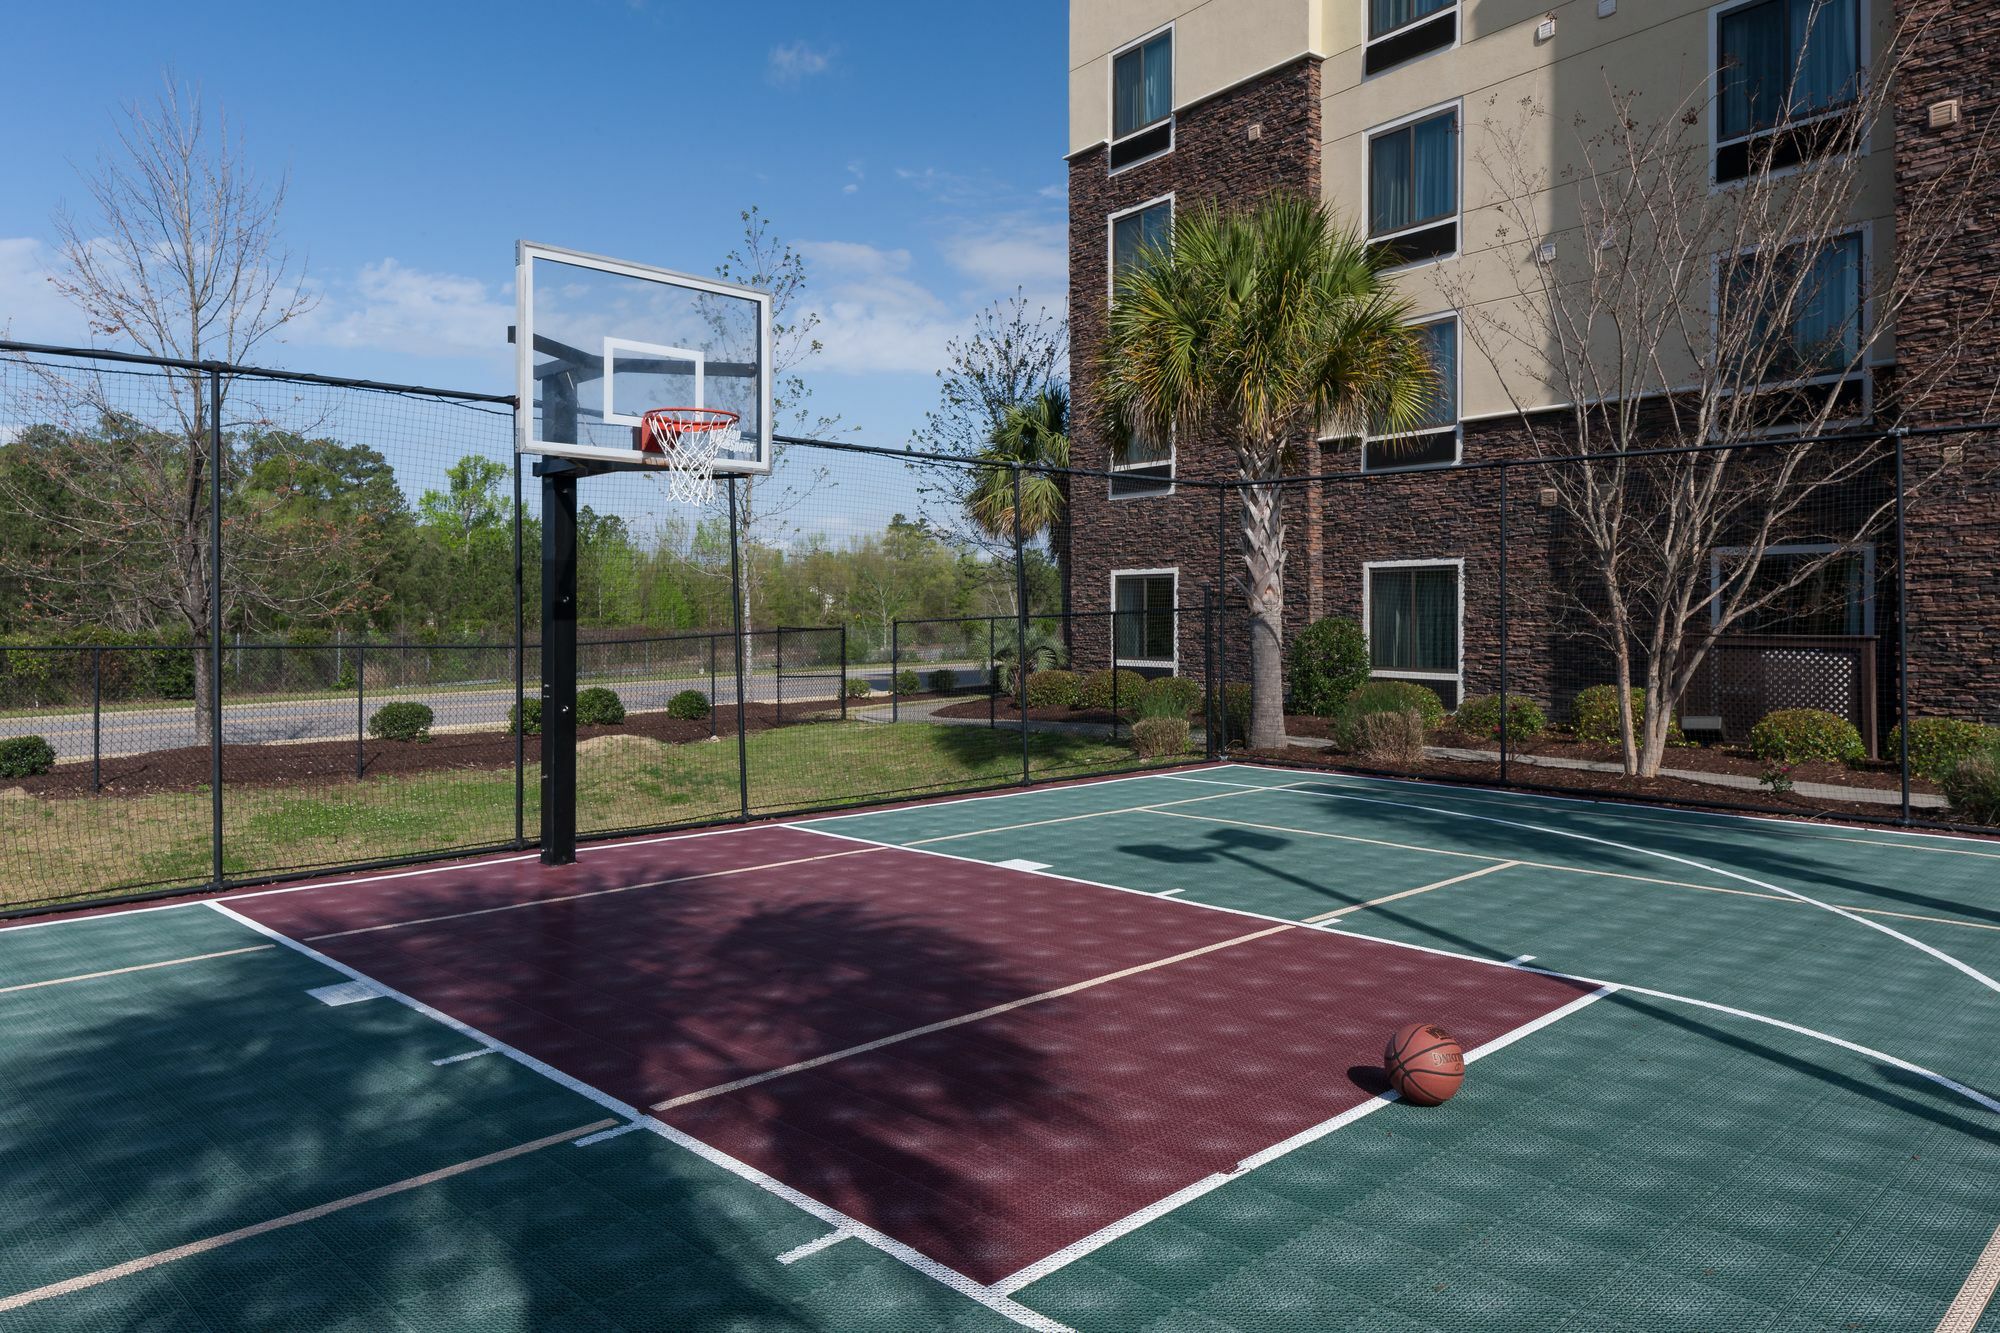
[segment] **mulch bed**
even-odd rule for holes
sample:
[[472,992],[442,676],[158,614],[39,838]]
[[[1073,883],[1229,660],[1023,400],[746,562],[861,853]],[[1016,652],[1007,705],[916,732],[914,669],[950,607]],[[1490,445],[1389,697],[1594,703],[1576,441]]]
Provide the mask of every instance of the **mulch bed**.
[[[210,752],[207,746],[189,746],[101,760],[103,790],[92,793],[89,762],[66,762],[39,776],[0,780],[0,790],[18,788],[35,797],[142,796],[206,790],[210,777]],[[351,739],[268,744],[228,744],[222,748],[224,785],[312,786],[355,781],[355,742]],[[424,744],[366,738],[362,752],[364,774],[371,776],[512,768],[516,745],[512,732],[497,730],[437,732]],[[678,745],[709,740],[710,721],[672,719],[663,711],[631,713],[619,727],[579,726],[578,743],[600,736],[633,735]],[[810,706],[789,704],[781,721],[771,703],[746,703],[746,734],[819,720],[836,706],[821,700]],[[717,735],[735,737],[735,708],[723,706],[714,721]],[[527,764],[540,762],[540,736],[528,736],[523,747]]]

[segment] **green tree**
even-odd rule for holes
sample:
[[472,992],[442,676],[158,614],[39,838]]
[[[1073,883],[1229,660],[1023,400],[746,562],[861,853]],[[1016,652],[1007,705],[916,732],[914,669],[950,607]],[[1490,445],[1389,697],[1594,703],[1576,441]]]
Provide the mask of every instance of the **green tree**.
[[1281,191],[1241,214],[1200,206],[1178,218],[1170,242],[1144,251],[1119,279],[1100,370],[1100,399],[1111,429],[1130,429],[1157,439],[1219,433],[1235,454],[1240,516],[1238,585],[1251,614],[1252,713],[1248,742],[1259,749],[1283,744],[1282,678],[1283,594],[1287,549],[1281,480],[1289,450],[1330,430],[1402,429],[1417,421],[1437,390],[1418,341],[1408,327],[1409,308],[1384,272],[1390,259],[1333,218],[1316,199]]
[[1011,544],[1016,534],[1015,472],[1020,473],[1018,535],[1025,541],[1046,537],[1065,588],[1067,584],[1067,477],[1051,469],[1065,469],[1070,464],[1069,401],[1065,387],[1049,386],[1026,403],[1010,406],[992,432],[989,445],[978,456],[981,467],[965,501],[967,515],[982,532]]

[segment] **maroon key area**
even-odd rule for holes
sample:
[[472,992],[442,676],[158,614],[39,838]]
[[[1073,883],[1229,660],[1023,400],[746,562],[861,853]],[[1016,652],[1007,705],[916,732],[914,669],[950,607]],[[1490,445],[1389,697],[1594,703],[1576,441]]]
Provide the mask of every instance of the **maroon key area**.
[[440,874],[239,899],[231,907],[629,1103],[648,1108],[803,1061],[1195,950],[1226,944],[1198,956],[656,1112],[668,1124],[983,1283],[992,1283],[1156,1201],[1368,1100],[1386,1036],[1407,1021],[1439,1022],[1470,1050],[1580,997],[1577,984],[1302,927],[1244,940],[1276,923],[1058,879],[768,826],[716,836],[595,847],[575,866],[550,869],[532,861],[457,867]]

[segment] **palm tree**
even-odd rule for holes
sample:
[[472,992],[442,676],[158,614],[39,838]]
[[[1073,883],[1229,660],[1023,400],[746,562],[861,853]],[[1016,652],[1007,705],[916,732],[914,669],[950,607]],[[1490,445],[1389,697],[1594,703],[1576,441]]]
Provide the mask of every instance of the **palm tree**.
[[1208,204],[1177,218],[1170,242],[1142,253],[1119,279],[1100,371],[1100,404],[1110,428],[1156,439],[1221,434],[1233,450],[1240,501],[1240,588],[1251,614],[1252,748],[1283,745],[1282,648],[1286,535],[1280,480],[1293,447],[1326,435],[1399,431],[1417,422],[1436,391],[1436,381],[1385,269],[1392,261],[1308,197],[1276,192],[1246,212],[1226,214]]
[[1069,467],[1070,441],[1067,431],[1069,402],[1066,389],[1055,385],[1025,403],[1012,405],[992,432],[988,445],[975,457],[982,471],[965,504],[969,517],[987,535],[1011,542],[1015,534],[1013,470],[1017,465],[1022,469],[1020,495],[1020,535],[1025,541],[1047,533],[1060,558],[1066,521],[1066,496],[1057,471]]

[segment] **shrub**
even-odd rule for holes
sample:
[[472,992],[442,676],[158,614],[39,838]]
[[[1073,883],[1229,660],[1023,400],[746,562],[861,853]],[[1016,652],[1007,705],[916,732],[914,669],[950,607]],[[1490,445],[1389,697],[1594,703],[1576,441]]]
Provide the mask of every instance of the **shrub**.
[[539,735],[542,730],[542,705],[540,699],[529,697],[522,701],[520,713],[525,715],[526,725],[522,728],[520,717],[515,709],[510,708],[508,718],[510,731],[521,730],[524,735]]
[[1957,760],[1945,775],[1941,785],[1954,813],[1967,820],[1985,824],[2000,824],[2000,740],[1985,748]]
[[1027,701],[1030,708],[1066,708],[1075,706],[1078,694],[1078,679],[1074,673],[1064,670],[1044,670],[1031,673],[1028,680]]
[[1111,709],[1114,705],[1121,709],[1136,706],[1148,682],[1138,672],[1127,669],[1106,669],[1090,673],[1082,678],[1078,691],[1077,706],[1086,709]]
[[1167,676],[1150,680],[1142,689],[1139,702],[1141,716],[1171,716],[1186,717],[1202,706],[1203,696],[1201,685],[1185,677]]
[[[1911,721],[1909,744],[1912,772],[1935,782],[1941,782],[1959,761],[2000,743],[2000,729],[1960,719],[1942,718],[1922,718]],[[1888,755],[1898,757],[1901,751],[1901,728],[1899,724],[1890,733]]]
[[[1486,695],[1465,699],[1453,716],[1457,729],[1469,735],[1496,738],[1500,736],[1501,698],[1497,695]],[[1508,695],[1507,700],[1507,733],[1509,741],[1532,739],[1544,733],[1547,727],[1546,714],[1534,700],[1518,695]]]
[[1792,765],[1815,760],[1848,764],[1859,762],[1866,758],[1866,748],[1857,729],[1843,717],[1822,710],[1798,708],[1773,710],[1752,727],[1749,740],[1752,753],[1774,764]]
[[0,777],[15,778],[34,776],[47,772],[55,763],[55,753],[51,744],[41,735],[25,735],[0,740]]
[[619,696],[609,688],[592,687],[579,691],[576,701],[576,715],[578,724],[588,726],[604,726],[621,724],[626,718],[626,710]]
[[[1607,684],[1589,687],[1578,693],[1573,703],[1572,726],[1579,741],[1615,746],[1622,744],[1617,687]],[[1644,689],[1634,688],[1630,691],[1635,727],[1644,723],[1646,695]],[[1678,745],[1686,743],[1678,721],[1669,723],[1668,744]]]
[[1188,721],[1183,717],[1146,717],[1134,723],[1131,730],[1131,741],[1135,753],[1141,758],[1158,758],[1181,754],[1188,748],[1190,731]]
[[1403,711],[1413,709],[1419,712],[1427,731],[1441,726],[1447,714],[1441,698],[1435,691],[1414,682],[1388,679],[1367,681],[1349,693],[1339,715],[1349,715],[1388,711]]
[[383,705],[374,712],[368,723],[369,734],[378,738],[401,741],[426,742],[434,719],[433,710],[427,705],[412,701],[399,701]]
[[930,673],[927,679],[928,688],[934,693],[950,693],[957,689],[957,672],[949,668],[939,668]]
[[846,696],[851,699],[866,699],[872,692],[872,687],[867,680],[859,678],[850,678],[846,685]]
[[700,690],[688,689],[677,693],[667,702],[666,711],[671,719],[694,721],[707,719],[712,709],[708,696]]
[[902,695],[911,695],[920,692],[922,682],[916,670],[904,669],[895,674],[893,684],[895,693]]
[[1312,623],[1296,637],[1289,654],[1291,706],[1296,713],[1332,717],[1352,692],[1369,681],[1369,660],[1365,636],[1357,621],[1332,615]]
[[1246,741],[1254,699],[1252,687],[1246,683],[1232,683],[1224,685],[1222,693],[1226,741]]
[[1423,715],[1417,708],[1397,710],[1382,710],[1350,715],[1345,723],[1349,748],[1361,756],[1380,761],[1411,763],[1423,758],[1428,732]]

